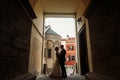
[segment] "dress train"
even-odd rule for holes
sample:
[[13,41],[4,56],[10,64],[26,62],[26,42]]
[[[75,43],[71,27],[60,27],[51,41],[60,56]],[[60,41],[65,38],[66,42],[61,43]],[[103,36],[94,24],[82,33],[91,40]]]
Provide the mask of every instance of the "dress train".
[[50,75],[50,77],[60,77],[61,71],[59,61],[59,59],[56,59],[56,60],[53,67],[52,71]]

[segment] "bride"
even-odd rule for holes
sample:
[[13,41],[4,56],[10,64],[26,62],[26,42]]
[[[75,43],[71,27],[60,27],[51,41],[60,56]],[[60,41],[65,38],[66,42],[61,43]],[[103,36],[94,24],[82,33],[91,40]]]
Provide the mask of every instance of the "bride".
[[51,71],[50,77],[60,77],[61,72],[60,68],[59,59],[59,48],[57,47],[55,47],[56,54],[56,58],[55,62],[53,66],[52,73]]

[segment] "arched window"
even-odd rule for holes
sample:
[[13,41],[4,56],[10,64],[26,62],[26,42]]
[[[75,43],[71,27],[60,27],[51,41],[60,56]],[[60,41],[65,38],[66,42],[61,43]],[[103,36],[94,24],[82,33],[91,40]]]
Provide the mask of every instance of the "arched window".
[[51,49],[48,49],[48,58],[51,58]]

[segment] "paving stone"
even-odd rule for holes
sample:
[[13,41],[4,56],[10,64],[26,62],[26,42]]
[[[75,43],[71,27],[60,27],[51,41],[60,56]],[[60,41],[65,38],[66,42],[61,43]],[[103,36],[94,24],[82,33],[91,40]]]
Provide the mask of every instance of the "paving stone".
[[77,74],[78,75],[74,75],[68,76],[68,77],[64,79],[60,77],[53,77],[55,78],[47,76],[43,75],[39,75],[41,76],[37,77],[37,80],[85,80],[85,77],[81,75]]

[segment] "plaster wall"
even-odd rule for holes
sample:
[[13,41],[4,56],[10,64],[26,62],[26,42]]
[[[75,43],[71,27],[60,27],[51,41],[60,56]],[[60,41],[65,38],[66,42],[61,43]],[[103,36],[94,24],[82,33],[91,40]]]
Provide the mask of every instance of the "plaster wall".
[[42,51],[43,47],[43,39],[44,41],[43,37],[44,39],[43,34],[44,36],[43,31],[44,31],[43,28],[43,20],[44,22],[43,17],[44,16],[43,13],[42,7],[40,1],[41,0],[29,0],[29,2],[30,2],[33,9],[35,13],[37,18],[33,19],[32,21],[33,21],[32,25],[31,36],[30,49],[29,64],[29,72],[35,74],[36,75],[40,75],[42,70],[42,67],[43,63],[42,65],[43,61],[43,49]]
[[40,1],[41,0],[30,0],[31,5],[37,17],[38,18],[33,19],[33,23],[41,35],[43,35],[43,30],[44,32],[43,28],[44,30],[43,26],[44,18],[43,20],[44,16],[43,11]]
[[33,24],[31,36],[30,49],[30,54],[29,58],[30,56],[29,61],[29,72],[32,73],[36,74],[37,75],[41,74],[41,67],[42,63],[41,65],[42,61],[42,38],[41,37],[36,30]]

